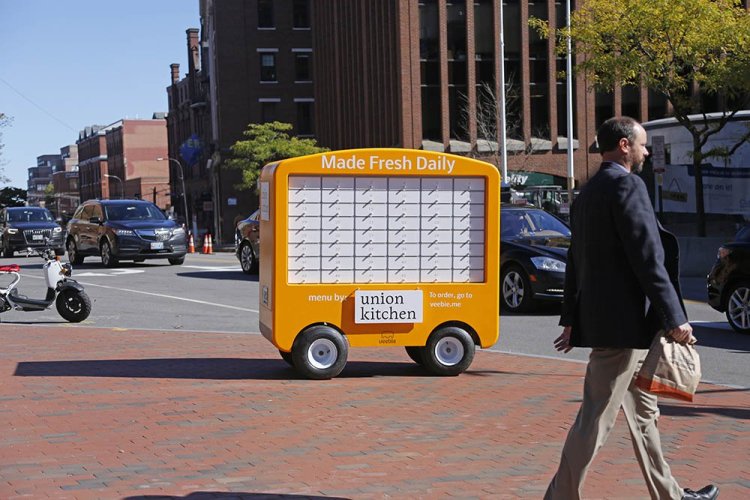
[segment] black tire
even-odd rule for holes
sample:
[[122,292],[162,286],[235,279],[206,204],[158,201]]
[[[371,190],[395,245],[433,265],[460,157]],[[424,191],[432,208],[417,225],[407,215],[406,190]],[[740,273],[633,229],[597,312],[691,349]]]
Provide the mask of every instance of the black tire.
[[500,279],[500,293],[501,305],[504,310],[511,312],[525,312],[531,310],[535,303],[531,283],[526,273],[520,266],[514,265],[510,265],[503,269]]
[[295,369],[306,378],[319,380],[332,378],[340,374],[346,363],[348,355],[348,343],[342,334],[333,328],[323,325],[318,325],[307,329],[296,337],[292,350],[292,358]]
[[14,257],[14,251],[13,249],[9,247],[5,247],[3,250],[3,256],[6,258],[10,258]]
[[101,244],[100,250],[101,260],[102,264],[109,269],[118,265],[118,258],[113,254],[111,244],[105,239]]
[[293,353],[280,350],[279,351],[280,355],[282,359],[292,367],[294,367],[294,363],[292,354]]
[[405,349],[408,356],[416,363],[420,365],[424,365],[423,357],[424,347],[420,346],[406,346]]
[[731,327],[737,332],[743,334],[750,334],[750,281],[742,281],[732,284],[727,294],[726,313],[726,317]]
[[183,264],[185,260],[185,256],[180,257],[168,258],[168,261],[170,265],[181,265]]
[[242,270],[244,273],[249,274],[256,273],[258,266],[258,262],[253,250],[249,242],[243,242],[240,247],[239,254],[239,258]]
[[426,369],[434,374],[442,376],[455,376],[465,371],[470,365],[473,360],[475,352],[475,344],[470,334],[462,328],[450,326],[437,329],[429,337],[422,356],[423,360],[423,365]]
[[78,265],[82,264],[84,260],[84,256],[80,255],[78,251],[77,246],[74,240],[71,237],[67,242],[66,246],[69,259],[72,264]]
[[59,314],[65,319],[70,322],[77,323],[86,319],[89,315],[91,311],[91,301],[85,292],[80,291],[73,289],[64,289],[58,295],[56,301],[56,307]]

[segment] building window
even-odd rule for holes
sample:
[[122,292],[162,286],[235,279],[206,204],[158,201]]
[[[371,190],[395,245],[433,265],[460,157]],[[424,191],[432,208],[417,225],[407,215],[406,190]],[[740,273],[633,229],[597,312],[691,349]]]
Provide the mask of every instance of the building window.
[[275,27],[274,19],[273,4],[272,0],[258,0],[257,4],[258,12],[258,28],[264,28],[266,29]]
[[261,122],[266,123],[276,121],[277,117],[277,102],[273,101],[266,101],[261,103]]
[[313,121],[312,117],[313,107],[313,102],[309,101],[303,101],[299,102],[296,102],[296,122],[298,135],[313,135]]
[[294,0],[293,5],[293,28],[300,29],[310,29],[309,8],[309,0]]
[[276,70],[276,58],[274,53],[260,53],[260,68],[261,82],[273,82],[277,81]]
[[312,61],[309,53],[295,53],[295,81],[300,82],[305,82],[312,81],[312,74],[311,67]]
[[442,113],[440,92],[441,78],[439,56],[440,52],[439,39],[439,23],[438,6],[436,0],[424,0],[419,3],[420,31],[420,61],[421,79],[422,133],[423,139],[442,141]]

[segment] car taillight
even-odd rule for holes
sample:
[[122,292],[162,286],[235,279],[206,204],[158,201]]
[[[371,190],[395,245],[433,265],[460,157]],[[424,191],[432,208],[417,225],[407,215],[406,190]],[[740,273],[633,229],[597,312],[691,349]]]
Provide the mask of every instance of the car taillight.
[[724,247],[720,247],[717,254],[717,258],[725,258],[729,255],[731,254],[732,250],[728,248]]

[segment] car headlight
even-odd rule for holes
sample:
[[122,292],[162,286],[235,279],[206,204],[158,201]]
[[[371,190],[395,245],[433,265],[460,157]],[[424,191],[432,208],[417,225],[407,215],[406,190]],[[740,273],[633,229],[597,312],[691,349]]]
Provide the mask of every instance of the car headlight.
[[566,268],[566,263],[557,259],[552,258],[548,257],[532,257],[531,260],[534,266],[539,270],[557,272],[565,272]]
[[62,228],[60,227],[56,227],[54,228],[53,229],[53,233],[58,233],[62,232]]
[[18,233],[18,229],[16,228],[8,228],[7,230],[9,234],[16,234]]
[[118,236],[133,236],[135,235],[134,231],[127,229],[116,229],[115,232]]

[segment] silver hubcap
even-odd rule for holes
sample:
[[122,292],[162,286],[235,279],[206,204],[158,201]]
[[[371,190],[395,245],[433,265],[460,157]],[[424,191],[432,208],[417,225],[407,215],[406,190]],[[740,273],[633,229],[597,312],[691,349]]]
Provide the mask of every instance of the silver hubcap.
[[328,339],[322,338],[312,342],[307,352],[308,360],[312,366],[318,369],[326,369],[331,367],[335,362],[338,357],[338,350],[334,342]]
[[110,257],[110,250],[108,244],[104,244],[102,248],[102,261],[105,265],[109,263]]
[[738,287],[729,298],[728,303],[727,314],[733,324],[743,329],[747,329],[750,328],[750,288],[744,287]]
[[442,364],[448,366],[452,366],[460,362],[464,356],[464,346],[456,337],[444,337],[437,342],[435,349],[435,355],[437,360]]
[[249,245],[245,245],[242,249],[241,254],[242,261],[242,265],[244,269],[249,269],[252,267],[253,259],[253,254],[251,249]]
[[513,308],[519,307],[523,299],[525,291],[524,290],[523,280],[521,276],[518,272],[512,271],[506,274],[502,284],[502,291],[503,297],[507,305]]

